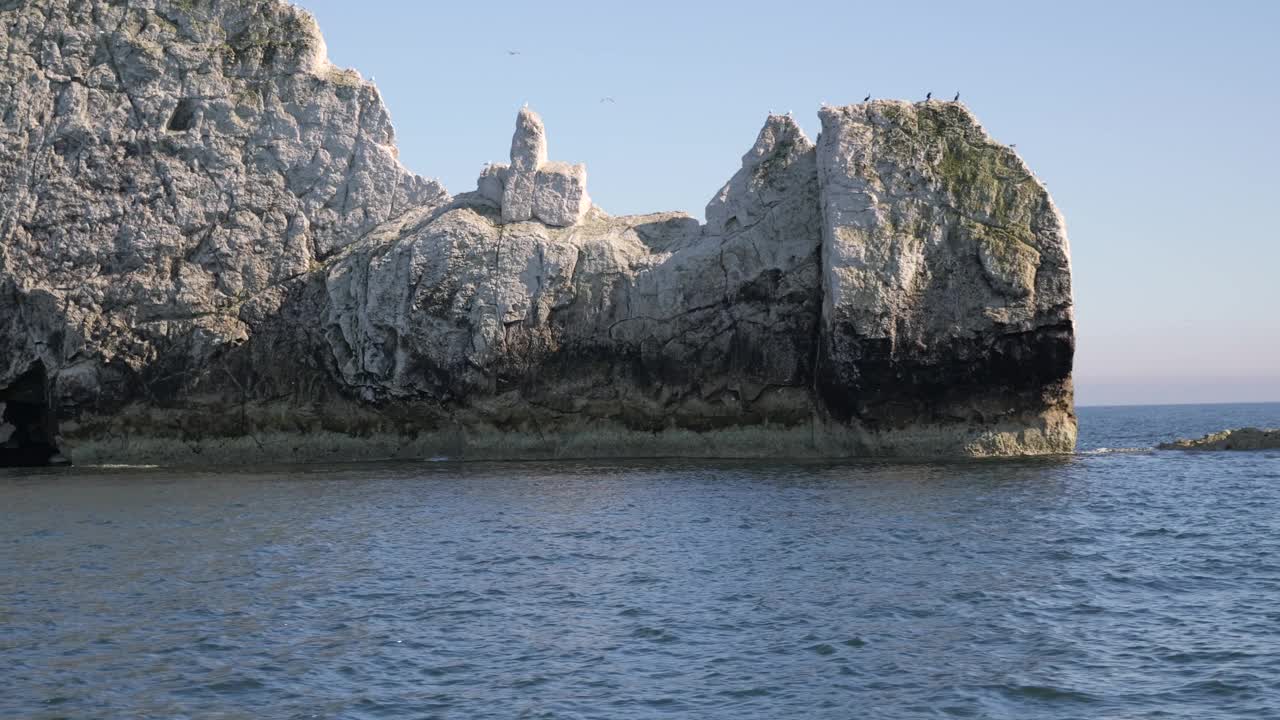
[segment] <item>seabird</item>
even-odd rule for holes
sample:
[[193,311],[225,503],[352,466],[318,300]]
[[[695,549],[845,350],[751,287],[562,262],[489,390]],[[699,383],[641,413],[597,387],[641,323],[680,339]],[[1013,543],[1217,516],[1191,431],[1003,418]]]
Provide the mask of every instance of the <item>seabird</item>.
[[870,101],[871,97],[871,94],[868,94],[863,100],[864,103]]
[[613,97],[609,96],[610,97],[605,97],[601,98],[600,103],[616,103],[616,101]]
[[931,101],[932,94],[930,91],[926,96],[926,102]]
[[520,55],[520,51],[516,50],[508,50],[507,53],[509,56],[513,56]]
[[958,91],[953,99],[953,102],[959,102],[960,100],[960,94]]

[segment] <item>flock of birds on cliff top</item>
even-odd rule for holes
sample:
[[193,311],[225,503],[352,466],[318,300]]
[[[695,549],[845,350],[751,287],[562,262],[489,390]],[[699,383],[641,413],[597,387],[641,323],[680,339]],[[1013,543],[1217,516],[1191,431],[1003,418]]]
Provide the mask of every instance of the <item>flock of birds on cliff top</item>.
[[[616,104],[616,99],[611,96],[601,97],[600,104]],[[522,53],[518,50],[507,50],[508,56],[518,56]],[[961,94],[957,90],[951,102],[960,102]],[[925,102],[929,102],[933,100],[931,91],[926,93]],[[869,93],[862,99],[864,103],[872,100],[873,95]],[[1008,146],[1016,150],[1017,144],[1012,144]],[[821,105],[825,107],[828,104],[822,100]],[[794,113],[791,111],[787,112],[788,116]],[[768,113],[773,114],[772,108]],[[526,108],[529,103],[525,103]]]
[[[601,97],[599,102],[602,103],[616,104],[616,99],[611,96]],[[522,54],[520,50],[508,49],[507,56],[518,56]],[[932,93],[931,91],[926,94],[925,102],[932,101]],[[960,94],[958,91],[951,102],[960,102]],[[869,102],[872,98],[872,94],[868,94],[864,97],[863,102]],[[826,105],[825,100],[822,105]],[[770,110],[771,115],[774,111]],[[788,114],[792,114],[789,110]]]

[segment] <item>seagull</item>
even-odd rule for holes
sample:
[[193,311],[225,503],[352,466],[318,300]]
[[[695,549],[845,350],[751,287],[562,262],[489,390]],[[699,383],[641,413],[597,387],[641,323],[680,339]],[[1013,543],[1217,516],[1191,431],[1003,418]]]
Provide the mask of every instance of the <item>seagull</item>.
[[931,101],[932,94],[930,91],[926,96],[926,102]]
[[610,96],[601,98],[600,103],[612,103],[616,104],[616,100]]
[[868,94],[863,100],[864,103],[870,101],[871,99],[871,94]]
[[958,91],[953,99],[953,102],[959,102],[960,100],[960,94]]

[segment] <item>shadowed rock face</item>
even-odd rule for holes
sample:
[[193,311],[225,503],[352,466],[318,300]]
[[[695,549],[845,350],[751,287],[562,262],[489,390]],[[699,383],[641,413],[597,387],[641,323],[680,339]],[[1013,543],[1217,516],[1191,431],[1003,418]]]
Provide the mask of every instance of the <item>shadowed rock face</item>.
[[376,88],[329,64],[312,18],[280,0],[157,2],[145,8],[61,0],[0,3],[4,128],[0,151],[0,393],[38,365],[48,371],[46,398],[60,421],[61,444],[79,461],[421,456],[510,457],[618,455],[970,455],[1063,452],[1075,445],[1070,382],[1073,330],[1068,249],[1062,222],[1043,188],[1011,151],[994,143],[958,103],[877,103],[822,110],[823,133],[816,147],[788,116],[771,116],[738,171],[707,205],[705,226],[681,212],[615,218],[590,205],[585,167],[547,161],[547,132],[535,112],[520,111],[509,164],[486,167],[475,191],[451,199],[438,184],[407,173],[395,160],[392,129]]

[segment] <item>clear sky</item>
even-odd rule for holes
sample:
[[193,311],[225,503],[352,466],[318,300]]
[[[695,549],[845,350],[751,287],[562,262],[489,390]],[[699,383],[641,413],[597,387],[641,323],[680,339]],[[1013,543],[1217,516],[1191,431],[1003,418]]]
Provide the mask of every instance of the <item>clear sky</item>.
[[528,1],[301,0],[318,18],[334,61],[375,79],[391,111],[405,165],[440,180],[454,193],[472,190],[483,162],[506,160],[516,110],[527,100],[547,123],[551,159],[588,163],[592,200],[613,214],[682,209],[700,217],[706,202],[737,168],[770,110],[791,111],[813,137],[819,105],[859,102],[864,95],[921,100],[927,91],[946,98],[958,91],[997,140],[1013,144],[1047,185],[1067,219],[1073,250],[1078,329],[1077,400],[1083,404],[1280,400],[1280,10],[1280,2],[875,2]]

